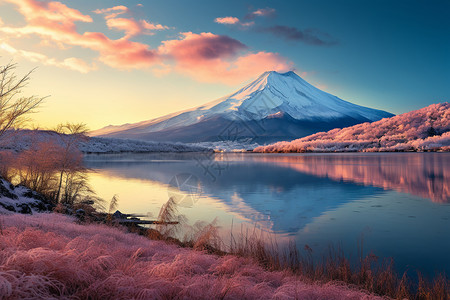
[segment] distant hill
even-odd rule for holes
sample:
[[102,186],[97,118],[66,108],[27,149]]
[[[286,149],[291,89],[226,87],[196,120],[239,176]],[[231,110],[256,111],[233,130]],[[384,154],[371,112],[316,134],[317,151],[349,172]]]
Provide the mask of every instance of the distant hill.
[[[79,150],[85,153],[110,153],[133,152],[193,152],[212,151],[212,149],[200,146],[169,142],[154,142],[138,140],[120,139],[94,137],[90,137],[79,141]],[[53,142],[58,145],[65,146],[70,136],[62,134],[57,134],[56,132],[47,130],[19,130],[9,132],[0,139],[0,151],[8,151],[19,152],[28,149],[33,145],[41,143]]]
[[200,142],[249,141],[259,144],[284,140],[290,140],[309,135],[321,131],[344,127],[393,116],[393,114],[383,111],[360,106],[346,101],[318,89],[310,84],[293,72],[281,73],[271,71],[264,73],[254,81],[235,92],[231,94],[201,106],[139,123],[116,126],[109,126],[92,132],[91,136],[138,139],[150,141],[164,141],[193,143]]
[[253,151],[258,152],[341,152],[362,151],[366,152],[387,151],[434,151],[439,150],[450,151],[450,103],[446,103],[434,104],[427,107],[375,122],[371,123],[365,123],[341,129],[334,129],[327,132],[321,132],[289,142],[279,142],[271,145],[258,147]]

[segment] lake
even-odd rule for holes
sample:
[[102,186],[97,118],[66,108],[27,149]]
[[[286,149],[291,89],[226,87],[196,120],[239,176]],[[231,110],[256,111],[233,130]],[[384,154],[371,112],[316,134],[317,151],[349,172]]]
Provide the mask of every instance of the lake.
[[417,269],[426,274],[443,271],[450,275],[450,153],[357,153],[335,154],[267,154],[245,153],[155,153],[151,154],[115,154],[85,155],[85,165],[93,170],[90,174],[90,183],[99,196],[108,200],[117,194],[120,212],[141,215],[145,219],[156,219],[161,206],[171,197],[178,203],[179,212],[187,217],[190,224],[200,221],[211,222],[216,219],[225,241],[232,231],[238,233],[249,228],[272,234],[280,245],[294,240],[301,250],[306,244],[312,249],[315,256],[319,257],[332,245],[338,245],[353,258],[357,257],[358,244],[362,239],[365,253],[371,252],[380,257],[393,257],[398,271]]

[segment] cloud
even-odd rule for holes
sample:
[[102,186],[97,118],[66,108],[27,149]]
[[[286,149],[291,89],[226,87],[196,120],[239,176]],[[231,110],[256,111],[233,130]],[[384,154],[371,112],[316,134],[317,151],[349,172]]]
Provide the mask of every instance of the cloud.
[[[229,16],[225,17],[219,17],[214,20],[216,23],[230,25],[239,25],[242,29],[248,28],[254,25],[253,21],[244,22],[239,19],[240,18]],[[253,11],[245,16],[244,19],[248,20],[252,20],[256,18],[257,17],[271,17],[275,15],[276,11],[276,10],[272,8],[267,7],[265,8],[261,8],[254,11]]]
[[49,65],[67,69],[77,71],[83,73],[87,73],[97,68],[93,64],[92,66],[80,59],[72,57],[71,58],[67,58],[61,61],[49,57],[43,54],[35,52],[22,50],[17,49],[6,43],[0,43],[0,49],[12,55],[17,55],[26,59],[33,62],[37,62],[41,63],[45,65]]
[[217,18],[214,20],[216,23],[228,25],[237,25],[241,27],[243,29],[249,28],[249,27],[254,25],[254,23],[253,21],[249,22],[242,22],[238,19],[240,18],[234,17],[229,16],[227,17],[221,17]]
[[154,64],[158,61],[156,52],[149,47],[148,45],[136,42],[133,42],[123,38],[116,40],[111,40],[102,33],[96,32],[87,32],[80,34],[73,30],[66,30],[66,28],[29,25],[22,28],[0,28],[0,32],[15,34],[19,36],[24,35],[36,34],[46,39],[50,39],[55,42],[73,46],[79,46],[85,48],[90,49],[99,53],[98,59],[107,65],[116,68],[124,69],[137,68],[146,68]]
[[307,44],[319,46],[330,46],[338,44],[337,40],[328,34],[315,29],[308,29],[302,30],[292,27],[278,25],[274,26],[265,28],[259,28],[258,31],[261,32],[267,32],[277,36],[282,37],[288,40],[299,41],[303,42]]
[[129,12],[129,10],[126,6],[120,5],[119,6],[115,6],[110,8],[100,9],[94,10],[93,12],[97,14],[104,14],[106,19],[118,17],[116,16]]
[[247,52],[247,47],[238,41],[226,36],[222,36],[209,33],[195,34],[190,32],[182,33],[179,40],[174,40],[164,41],[159,50],[162,53],[173,59],[175,70],[180,73],[185,74],[200,81],[207,82],[221,82],[229,84],[236,84],[258,75],[267,70],[286,71],[292,69],[292,63],[288,62],[278,54],[265,52],[251,53]]
[[204,32],[199,34],[190,32],[181,33],[178,38],[163,41],[158,48],[152,48],[147,44],[133,41],[129,38],[143,32],[149,34],[154,30],[168,29],[166,26],[151,23],[144,20],[136,20],[128,16],[128,8],[124,6],[118,6],[96,10],[95,13],[105,15],[106,24],[111,29],[123,31],[125,35],[118,39],[111,39],[101,32],[80,32],[75,22],[93,22],[91,17],[58,2],[45,3],[35,0],[3,0],[16,5],[19,11],[25,18],[26,24],[18,27],[0,26],[0,30],[5,50],[33,61],[81,72],[88,72],[95,69],[95,64],[90,64],[78,58],[71,57],[63,60],[57,60],[40,53],[16,49],[7,43],[9,37],[16,39],[21,37],[38,36],[45,47],[56,47],[60,51],[76,46],[91,50],[98,54],[97,60],[113,68],[120,69],[135,69],[152,70],[161,76],[170,72],[176,72],[204,82],[214,82],[230,84],[238,84],[267,70],[286,71],[292,69],[292,63],[276,53],[266,52],[251,52],[246,45],[237,40],[227,36]]
[[62,62],[62,66],[82,73],[87,73],[93,70],[95,70],[98,68],[94,65],[92,66],[83,60],[78,58],[70,57],[72,58],[67,58]]
[[238,52],[247,48],[248,47],[238,41],[227,36],[208,33],[195,34],[191,32],[186,32],[181,34],[181,39],[163,41],[163,46],[160,48],[161,52],[169,55],[178,61],[183,62],[191,61],[195,62],[227,58],[237,55]]
[[[219,17],[214,20],[216,23],[230,25],[239,25],[242,29],[246,29],[254,25],[254,21],[242,22],[239,18],[230,16],[226,16],[228,17]],[[276,11],[276,10],[272,8],[267,7],[265,8],[261,8],[254,11],[253,11],[245,16],[244,19],[248,20],[252,20],[256,18],[257,17],[271,17],[275,15]]]
[[30,19],[52,22],[57,22],[63,24],[72,24],[77,21],[82,22],[93,22],[92,18],[88,15],[83,15],[80,11],[68,7],[64,4],[60,2],[44,2],[32,0],[3,0],[10,3],[15,4],[19,7],[19,11],[25,16]]
[[[294,27],[279,25],[268,27],[253,27],[255,21],[243,22],[237,17],[228,16],[226,17],[220,17],[215,19],[215,23],[238,26],[242,29],[251,29],[258,32],[264,32],[269,33],[287,40],[300,41],[310,45],[321,46],[330,46],[338,44],[337,40],[328,34],[315,29],[309,29],[301,30]],[[258,17],[267,17],[274,16],[276,12],[273,8],[265,7],[267,8],[258,9],[245,16],[245,19],[252,20]]]
[[164,26],[160,24],[154,24],[145,20],[136,20],[132,17],[126,18],[117,16],[130,13],[128,8],[122,5],[119,6],[111,7],[112,8],[100,9],[92,11],[97,14],[103,14],[105,17],[107,25],[109,29],[113,29],[125,32],[127,38],[141,34],[149,35],[153,35],[155,30],[166,30],[170,28],[168,26]]
[[[150,49],[148,45],[128,40],[128,36],[116,40],[110,39],[102,33],[98,32],[90,32],[78,33],[77,29],[75,25],[74,21],[92,22],[91,18],[76,10],[68,8],[64,5],[58,2],[54,2],[46,3],[34,0],[4,0],[17,5],[19,10],[27,21],[27,25],[23,27],[8,27],[4,26],[0,27],[0,31],[10,36],[17,37],[29,35],[37,35],[44,39],[52,40],[53,42],[73,46],[79,46],[85,48],[90,49],[99,53],[98,59],[107,65],[116,68],[124,69],[137,68],[146,68],[158,63],[158,56],[155,50]],[[106,9],[106,11],[124,11],[126,7],[119,6],[114,8]],[[148,26],[145,23],[141,26]]]
[[235,17],[227,16],[229,17],[219,17],[214,20],[216,23],[223,24],[236,24],[240,22],[239,18]]
[[144,20],[136,20],[132,18],[126,19],[128,18],[108,18],[106,21],[108,28],[123,31],[125,32],[127,37],[131,37],[139,34],[152,35],[154,34],[153,30],[165,30],[170,28],[168,26],[164,26],[160,24],[155,24],[148,22]]
[[277,11],[273,8],[267,7],[265,8],[261,8],[254,11],[250,13],[245,16],[245,19],[253,19],[256,17],[271,17],[275,16],[276,12]]

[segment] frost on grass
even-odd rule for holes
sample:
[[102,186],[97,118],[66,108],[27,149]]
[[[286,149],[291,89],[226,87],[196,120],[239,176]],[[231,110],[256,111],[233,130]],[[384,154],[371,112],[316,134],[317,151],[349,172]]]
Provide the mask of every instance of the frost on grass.
[[367,152],[388,151],[421,151],[436,150],[450,151],[450,103],[446,103],[434,104],[421,109],[371,123],[365,123],[341,129],[337,128],[326,132],[321,132],[299,139],[289,142],[279,142],[271,145],[259,147],[254,150],[258,152],[346,152],[363,151]]
[[0,237],[0,294],[5,298],[42,298],[105,299],[296,299],[372,299],[376,297],[336,284],[319,285],[306,283],[287,273],[265,271],[250,259],[231,256],[220,257],[189,249],[181,248],[159,241],[154,241],[113,228],[100,225],[77,225],[67,216],[56,214],[36,214],[31,216],[15,215],[0,215],[1,232]]
[[[85,153],[109,153],[132,152],[193,152],[208,151],[209,149],[201,145],[190,145],[181,143],[161,142],[155,142],[138,140],[111,138],[91,137],[79,143],[79,150]],[[8,132],[0,141],[0,150],[7,150],[17,152],[23,151],[29,149],[33,145],[39,143],[57,143],[64,145],[66,140],[71,136],[58,134],[54,131],[38,130],[19,130]]]
[[155,142],[135,140],[112,138],[91,137],[88,142],[84,143],[80,146],[80,151],[87,153],[106,153],[129,152],[194,152],[207,151],[209,148],[195,145],[189,145],[181,143],[159,142]]

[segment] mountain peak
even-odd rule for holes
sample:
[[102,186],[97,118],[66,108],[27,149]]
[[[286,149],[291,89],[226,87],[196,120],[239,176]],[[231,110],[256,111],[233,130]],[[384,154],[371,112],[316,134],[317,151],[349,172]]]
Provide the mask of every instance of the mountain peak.
[[271,87],[279,87],[285,89],[292,85],[292,80],[295,80],[307,83],[293,71],[284,72],[272,71],[267,71],[262,73],[259,77],[242,88],[234,93],[228,96],[229,97],[235,99],[242,99],[246,98],[255,93],[263,91],[263,90]]
[[[276,136],[281,139],[304,136],[307,132],[312,134],[316,131],[357,124],[362,122],[373,121],[393,115],[385,112],[364,107],[345,101],[314,87],[292,71],[285,72],[267,71],[251,82],[234,93],[197,107],[158,118],[134,124],[118,126],[114,128],[107,128],[96,131],[94,135],[112,136],[117,137],[138,138],[180,141],[193,141],[201,138],[200,132],[208,133],[208,138],[220,136],[220,128],[227,128],[227,122],[270,122],[272,127],[260,134]],[[196,134],[188,133],[194,127]],[[218,132],[212,133],[213,129]]]
[[273,71],[267,71],[263,73],[259,76],[257,80],[260,78],[279,77],[301,77],[298,75],[293,71],[282,72],[271,70]]
[[273,71],[267,71],[263,73],[263,75],[266,74],[271,75],[288,76],[292,75],[299,76],[293,71],[282,72],[271,70]]

